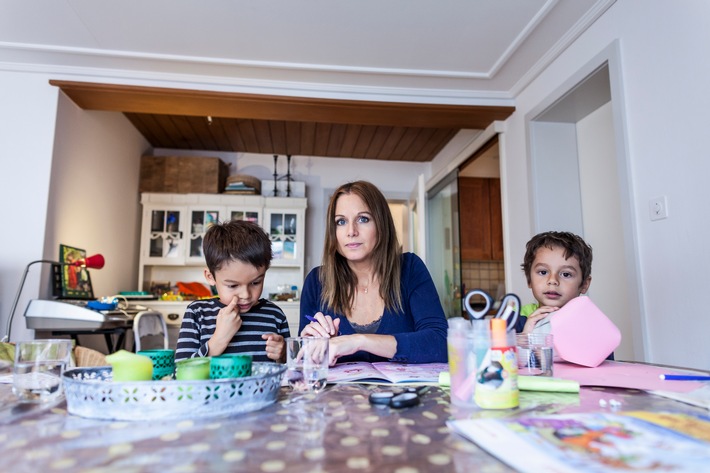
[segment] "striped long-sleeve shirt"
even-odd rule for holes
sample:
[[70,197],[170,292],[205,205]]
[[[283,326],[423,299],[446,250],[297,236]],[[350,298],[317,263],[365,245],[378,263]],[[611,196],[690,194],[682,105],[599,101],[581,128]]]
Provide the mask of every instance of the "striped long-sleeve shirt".
[[[262,334],[269,333],[276,333],[286,338],[290,336],[289,326],[286,317],[280,308],[268,300],[261,299],[246,313],[240,314],[243,323],[228,345],[224,353],[236,353],[252,355],[254,361],[273,361],[268,358],[265,351],[266,341],[262,339]],[[215,331],[218,312],[225,306],[217,298],[213,299],[194,301],[186,309],[179,334],[175,358],[179,360],[189,358],[207,356],[208,351],[207,343]]]

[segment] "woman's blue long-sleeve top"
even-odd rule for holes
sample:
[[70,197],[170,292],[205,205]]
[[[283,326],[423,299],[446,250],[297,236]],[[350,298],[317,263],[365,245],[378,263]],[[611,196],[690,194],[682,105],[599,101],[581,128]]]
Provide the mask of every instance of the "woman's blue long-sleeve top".
[[[360,351],[352,355],[341,357],[338,362],[353,361],[388,361],[412,363],[447,362],[447,349],[446,340],[448,324],[430,273],[421,259],[413,253],[404,253],[402,257],[401,280],[400,284],[403,310],[399,314],[386,308],[376,334],[393,335],[397,343],[397,350],[393,358],[389,360],[366,352]],[[305,280],[301,296],[299,335],[309,322],[305,315],[313,315],[318,312],[340,318],[339,335],[348,335],[356,333],[347,318],[342,314],[333,314],[321,304],[321,295],[322,287],[318,276],[320,268],[315,268],[310,272]]]

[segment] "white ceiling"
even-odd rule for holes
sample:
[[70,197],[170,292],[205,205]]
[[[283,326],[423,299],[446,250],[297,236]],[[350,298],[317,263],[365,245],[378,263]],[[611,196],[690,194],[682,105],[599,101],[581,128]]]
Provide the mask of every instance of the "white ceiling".
[[257,93],[431,103],[510,105],[517,92],[613,4],[614,0],[258,0],[118,0],[0,0],[0,69],[47,68],[58,75],[144,82],[183,82],[200,89],[227,89]]

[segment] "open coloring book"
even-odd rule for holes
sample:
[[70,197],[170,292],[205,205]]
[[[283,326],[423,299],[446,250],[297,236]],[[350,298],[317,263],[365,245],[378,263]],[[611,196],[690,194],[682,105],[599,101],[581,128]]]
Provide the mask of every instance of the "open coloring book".
[[710,417],[676,413],[631,411],[627,412],[607,412],[496,419],[473,419],[449,421],[448,426],[512,467],[522,472],[591,473],[640,471],[647,472],[693,472],[706,471],[710,461]]
[[348,362],[338,364],[329,368],[328,377],[328,383],[336,383],[355,382],[359,383],[396,384],[438,384],[439,374],[443,371],[448,371],[448,363],[409,364],[386,362],[369,363],[365,362]]

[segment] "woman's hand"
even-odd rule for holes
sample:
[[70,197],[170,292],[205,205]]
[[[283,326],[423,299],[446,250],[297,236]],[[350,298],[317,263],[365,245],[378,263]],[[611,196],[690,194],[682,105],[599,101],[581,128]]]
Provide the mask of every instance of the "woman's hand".
[[285,362],[286,358],[286,354],[284,337],[278,334],[272,333],[262,334],[262,339],[266,340],[266,354],[268,358],[277,362]]
[[550,314],[558,310],[558,307],[545,306],[541,306],[530,315],[528,316],[522,332],[523,333],[531,333],[534,329],[538,322],[539,322],[545,318]]
[[304,336],[323,337],[328,338],[337,336],[339,331],[340,319],[338,318],[333,319],[330,315],[325,315],[321,312],[317,312],[313,317],[315,320],[308,324],[302,331],[300,335]]
[[338,358],[355,353],[360,349],[358,341],[359,335],[355,334],[356,335],[345,335],[332,338],[329,342],[329,366],[334,366],[337,362]]
[[397,342],[394,336],[390,335],[370,334],[354,334],[350,335],[343,335],[331,338],[329,342],[329,366],[335,365],[340,357],[353,354],[359,351],[363,351],[378,356],[389,359],[395,356],[397,349]]

